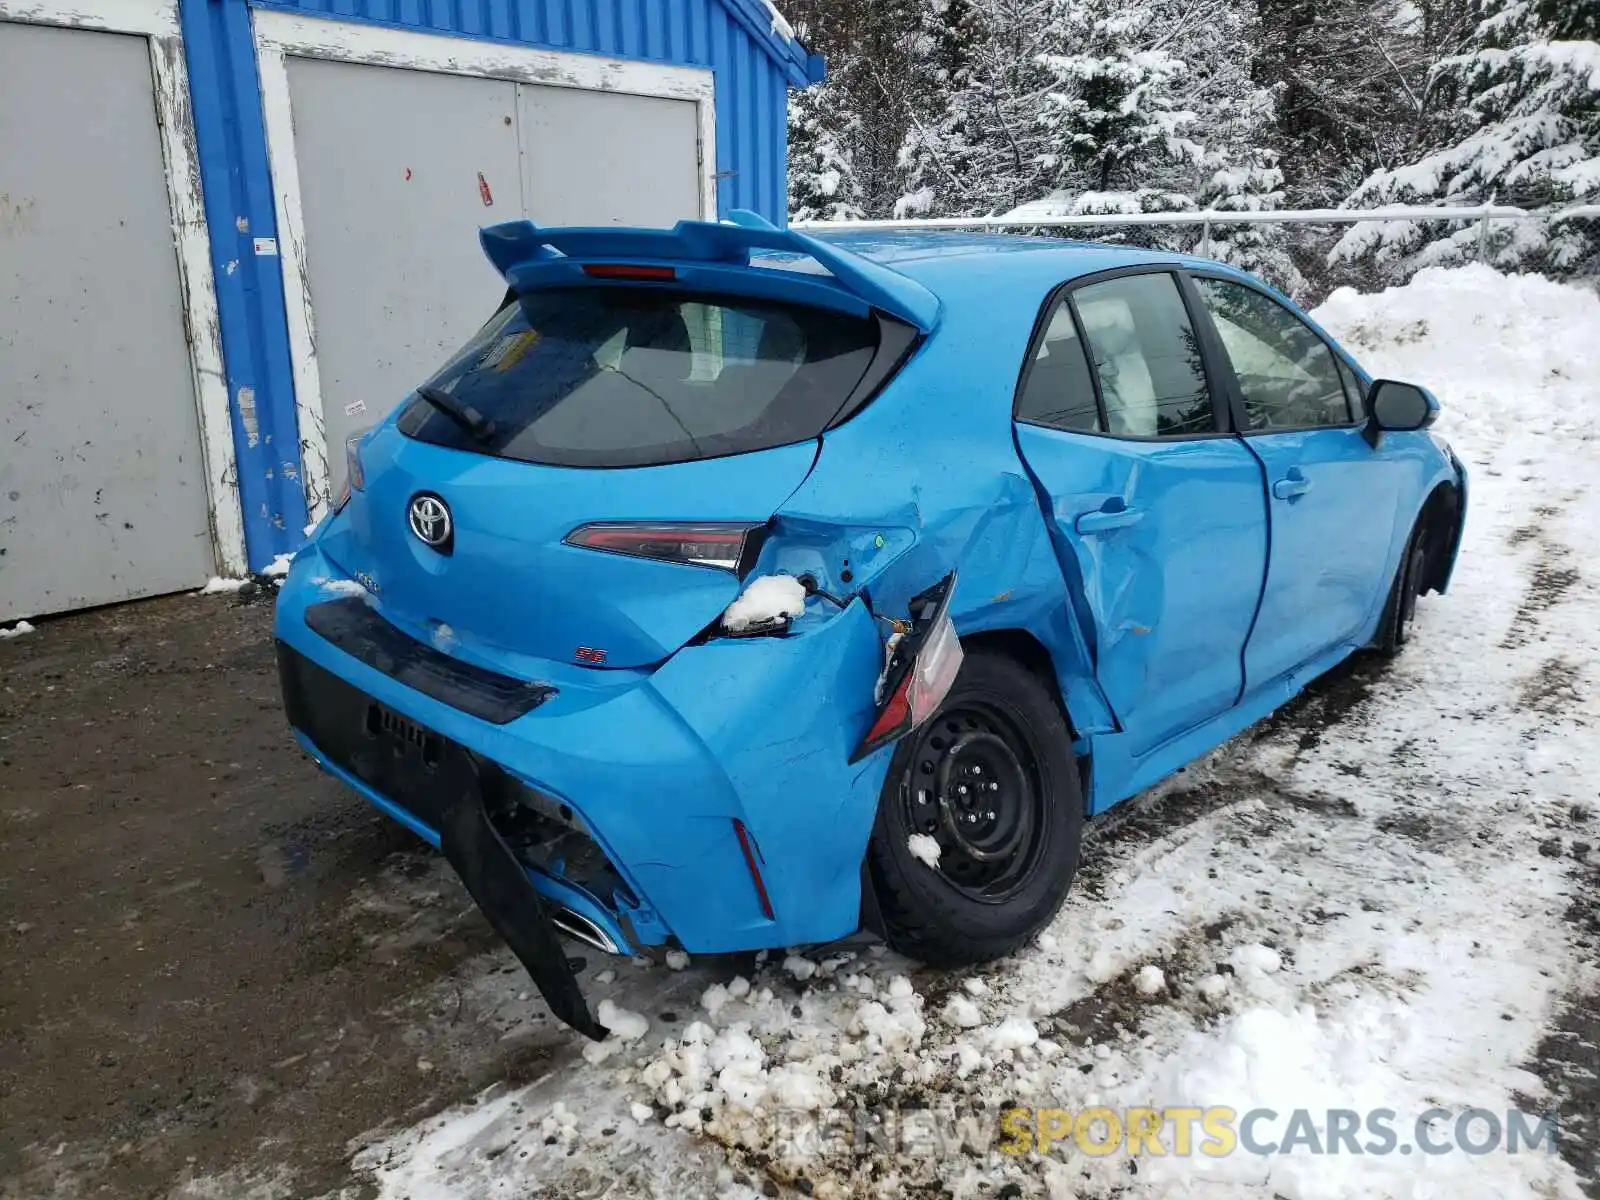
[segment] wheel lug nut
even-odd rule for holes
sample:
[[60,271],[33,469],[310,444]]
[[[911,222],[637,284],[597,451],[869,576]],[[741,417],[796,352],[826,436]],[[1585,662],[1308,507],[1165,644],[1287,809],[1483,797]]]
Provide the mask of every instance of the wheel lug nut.
[[989,789],[991,792],[995,792],[999,790],[999,786],[997,782],[991,782],[989,785]]
[[957,789],[959,795],[964,795],[968,794],[968,789],[966,785],[959,785]]

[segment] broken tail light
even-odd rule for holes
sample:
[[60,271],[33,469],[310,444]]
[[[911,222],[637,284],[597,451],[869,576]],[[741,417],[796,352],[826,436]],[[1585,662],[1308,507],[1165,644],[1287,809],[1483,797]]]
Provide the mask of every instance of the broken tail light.
[[714,568],[737,573],[748,549],[755,545],[754,537],[765,526],[740,524],[619,523],[589,524],[576,529],[565,538],[566,544],[582,548],[662,561]]
[[911,732],[932,717],[952,689],[963,660],[963,651],[949,613],[955,582],[954,573],[933,588],[913,600],[911,607],[914,619],[911,634],[900,641],[885,671],[883,695],[875,720],[850,760],[854,763]]

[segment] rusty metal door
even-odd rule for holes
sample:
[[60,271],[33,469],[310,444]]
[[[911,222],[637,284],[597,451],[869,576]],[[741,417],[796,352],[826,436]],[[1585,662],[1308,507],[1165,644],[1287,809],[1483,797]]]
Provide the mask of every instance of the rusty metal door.
[[331,488],[337,493],[345,478],[344,441],[377,422],[471,336],[492,313],[505,288],[478,245],[478,228],[523,215],[516,121],[516,83],[290,56],[287,62],[305,236],[305,264],[313,314]]
[[528,217],[545,225],[631,225],[664,227],[702,215],[700,184],[698,106],[691,101],[523,84],[519,93],[524,189]]
[[0,621],[199,586],[214,569],[198,418],[170,209],[156,119],[149,41],[140,36],[0,22]]

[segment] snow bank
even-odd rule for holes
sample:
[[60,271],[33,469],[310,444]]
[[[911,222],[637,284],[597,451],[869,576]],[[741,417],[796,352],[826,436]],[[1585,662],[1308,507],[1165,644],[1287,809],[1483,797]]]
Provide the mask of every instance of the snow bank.
[[200,595],[229,594],[236,593],[251,581],[247,578],[212,577],[200,591]]

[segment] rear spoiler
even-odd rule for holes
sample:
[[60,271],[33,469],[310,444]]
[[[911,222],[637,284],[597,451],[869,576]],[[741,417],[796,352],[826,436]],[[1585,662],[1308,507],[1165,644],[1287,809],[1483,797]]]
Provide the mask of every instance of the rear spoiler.
[[[623,227],[597,228],[541,228],[524,219],[481,229],[480,242],[491,263],[515,290],[584,282],[586,265],[610,263],[674,269],[667,278],[714,285],[736,275],[752,290],[777,297],[806,295],[836,305],[845,300],[850,308],[878,309],[926,334],[936,325],[940,302],[930,291],[900,273],[805,234],[776,228],[755,213],[739,210],[724,223],[682,220],[672,230]],[[808,258],[825,270],[832,281],[808,271],[772,269],[751,262],[754,251]]]

